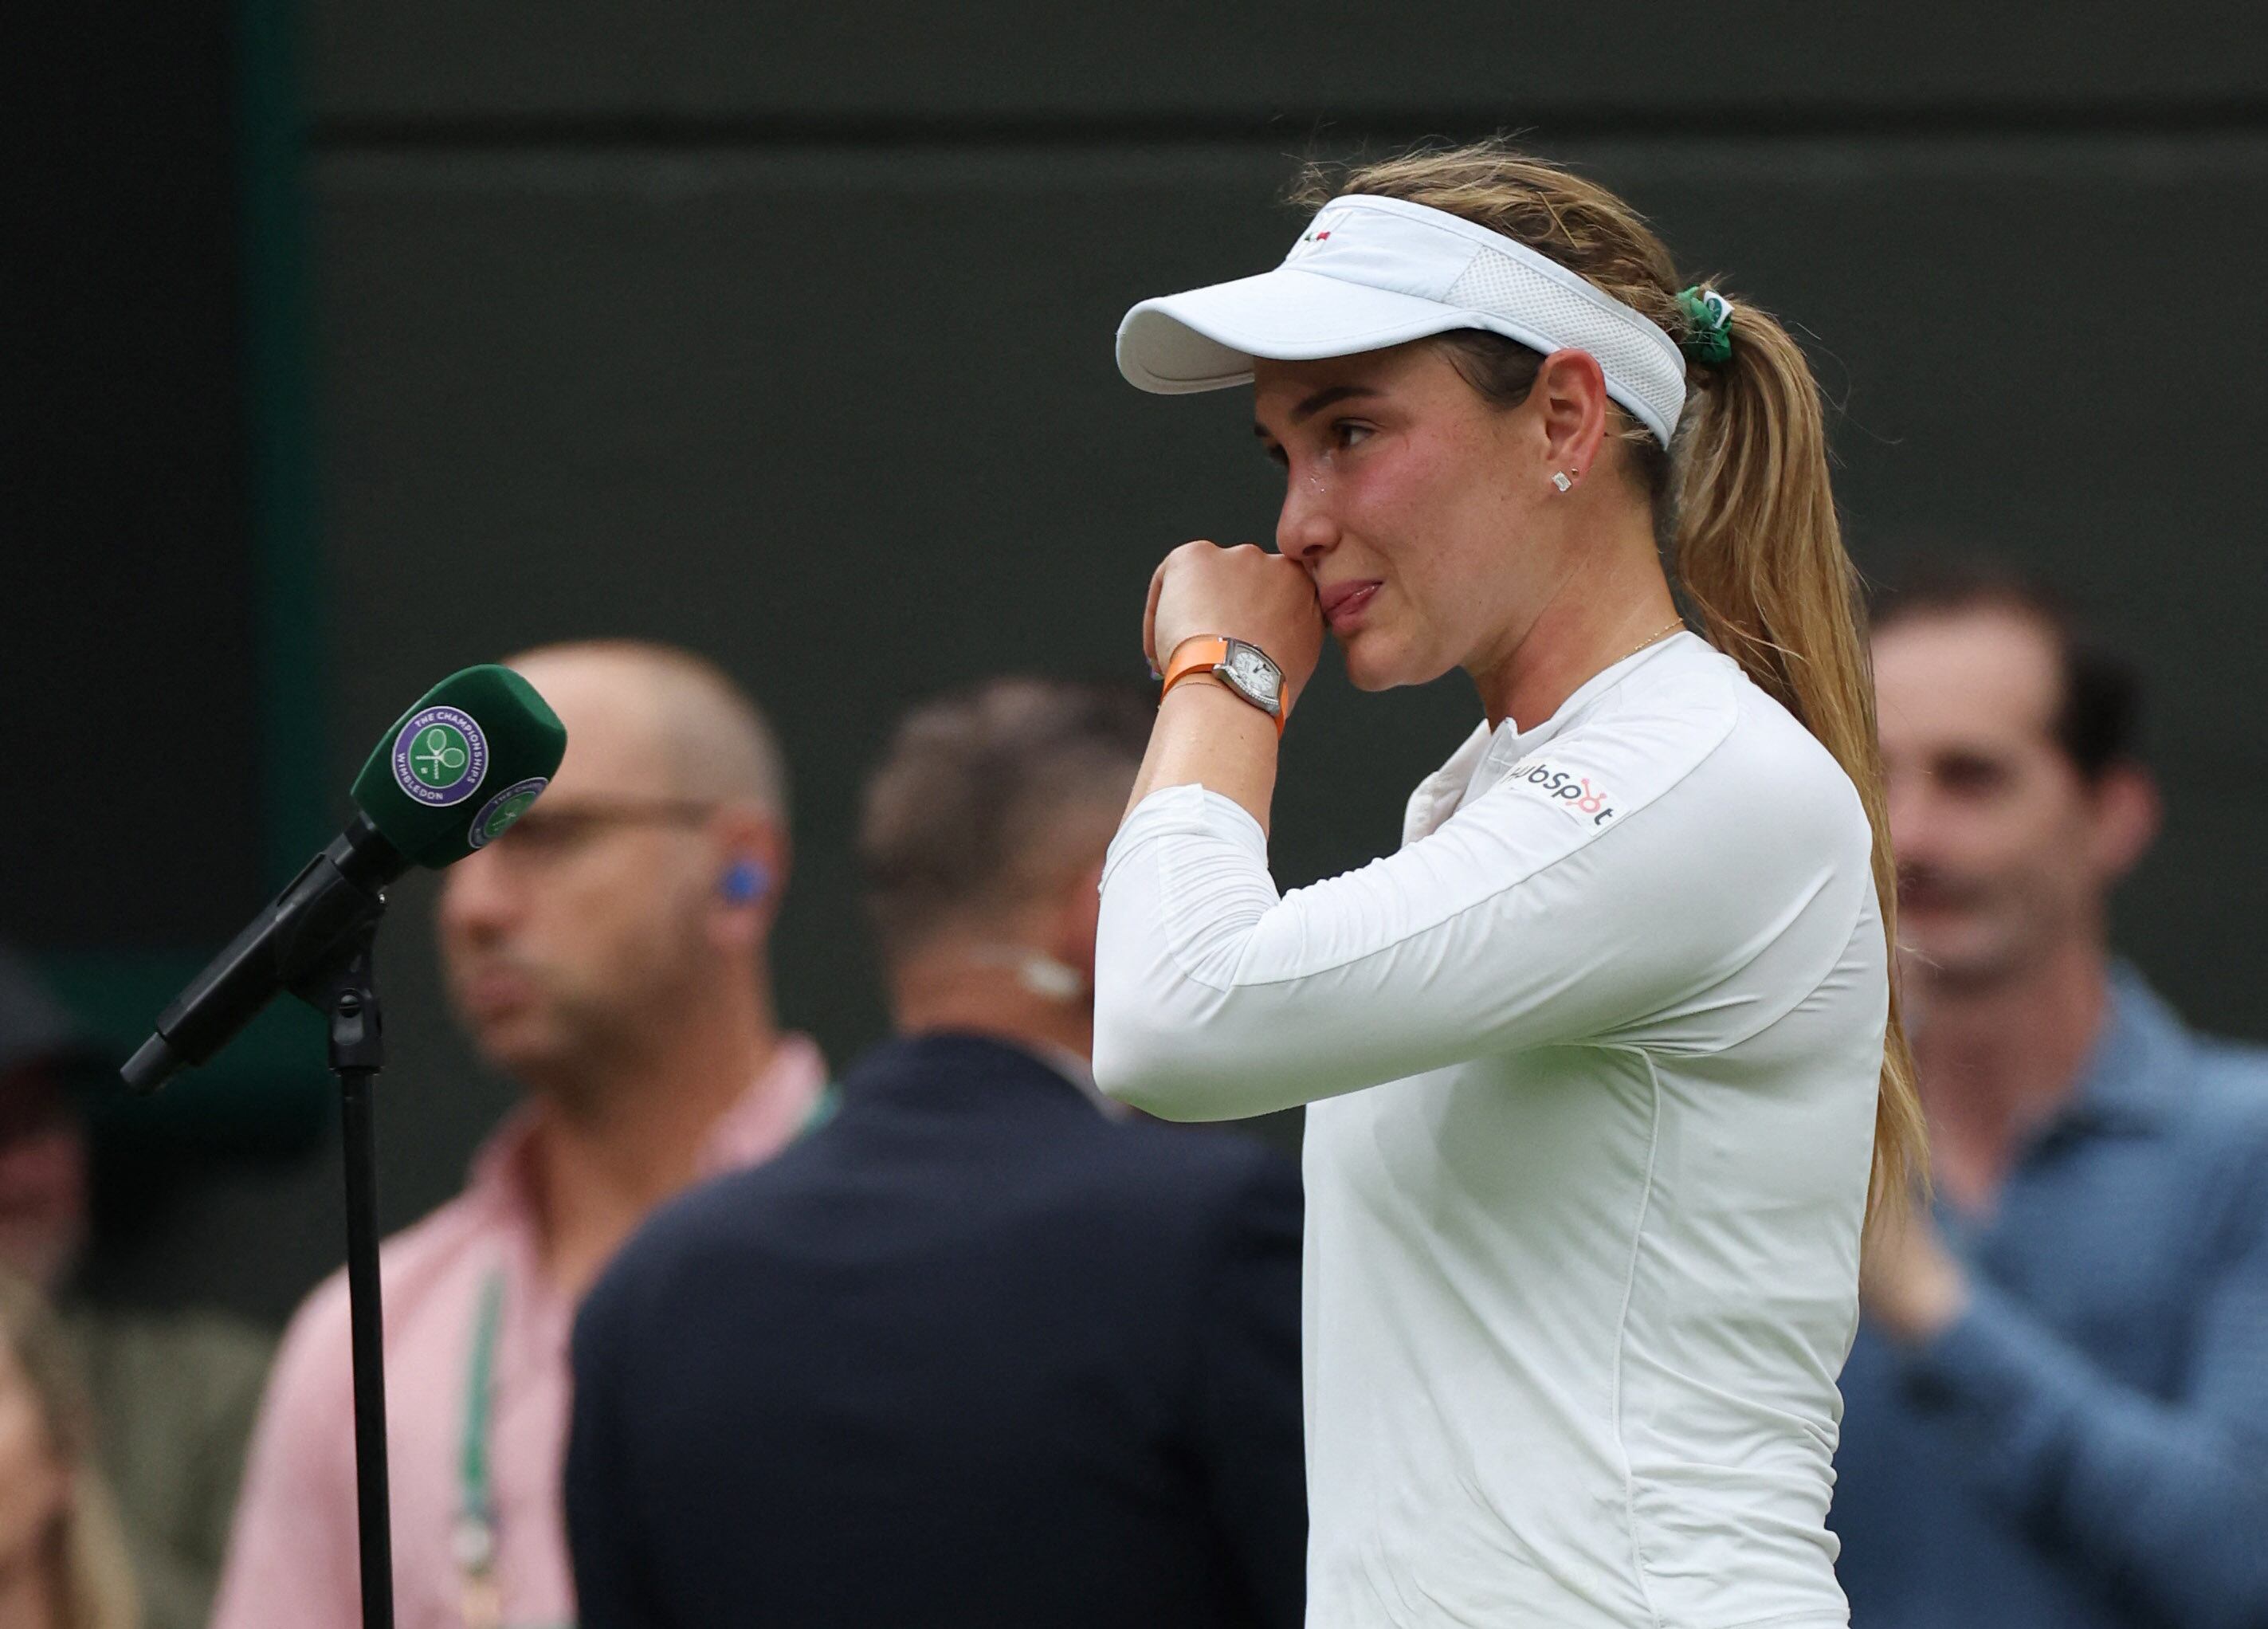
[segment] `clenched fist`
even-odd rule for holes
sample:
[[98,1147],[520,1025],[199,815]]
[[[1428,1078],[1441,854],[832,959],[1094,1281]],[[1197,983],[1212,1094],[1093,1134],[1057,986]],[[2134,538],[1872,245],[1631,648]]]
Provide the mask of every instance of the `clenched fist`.
[[1153,670],[1163,670],[1176,646],[1193,636],[1219,636],[1238,639],[1257,647],[1278,665],[1283,675],[1285,717],[1313,673],[1319,656],[1324,626],[1308,573],[1293,561],[1248,544],[1225,548],[1204,540],[1182,544],[1166,557],[1151,581],[1144,626],[1145,651]]

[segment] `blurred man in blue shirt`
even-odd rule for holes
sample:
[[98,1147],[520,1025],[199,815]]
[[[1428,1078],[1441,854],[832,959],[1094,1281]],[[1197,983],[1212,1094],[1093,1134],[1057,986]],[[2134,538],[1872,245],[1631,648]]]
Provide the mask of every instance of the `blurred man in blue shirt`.
[[1874,655],[1900,891],[1907,1009],[1932,1134],[1937,1203],[1869,1252],[1861,1332],[1844,1377],[1846,1410],[1833,1522],[1845,1544],[1840,1571],[1860,1629],[2070,1629],[2268,1625],[2268,1054],[2200,1037],[2107,948],[2106,900],[2156,835],[2158,795],[2135,755],[2136,683],[2129,669],[2090,644],[2046,592],[2013,577],[1981,572],[1915,586],[1877,617]]

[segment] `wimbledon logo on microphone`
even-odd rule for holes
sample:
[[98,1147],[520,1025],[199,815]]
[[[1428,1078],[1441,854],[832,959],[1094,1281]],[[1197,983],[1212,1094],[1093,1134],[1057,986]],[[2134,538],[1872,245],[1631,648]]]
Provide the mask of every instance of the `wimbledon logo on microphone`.
[[453,706],[438,705],[420,710],[404,723],[393,747],[392,763],[395,782],[407,795],[427,807],[446,807],[465,801],[477,790],[488,766],[488,745],[479,726],[470,715]]
[[548,785],[548,778],[530,778],[507,787],[490,799],[476,814],[467,832],[468,845],[476,851],[503,833],[524,814]]

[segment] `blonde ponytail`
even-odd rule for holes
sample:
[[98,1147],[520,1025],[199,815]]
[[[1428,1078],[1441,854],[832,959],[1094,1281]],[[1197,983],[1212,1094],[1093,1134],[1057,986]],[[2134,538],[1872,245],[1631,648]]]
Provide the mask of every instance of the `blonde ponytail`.
[[[1873,873],[1893,972],[1879,1095],[1868,1220],[1893,1213],[1926,1176],[1926,1133],[1896,984],[1896,885],[1876,733],[1871,667],[1855,570],[1845,549],[1831,492],[1820,392],[1800,348],[1771,317],[1744,303],[1698,302],[1683,288],[1668,249],[1633,209],[1598,184],[1496,142],[1419,151],[1336,173],[1311,168],[1293,196],[1312,208],[1346,193],[1395,197],[1453,213],[1513,238],[1567,267],[1710,359],[1688,366],[1688,397],[1675,447],[1665,451],[1648,431],[1625,417],[1619,437],[1648,488],[1675,586],[1709,638],[1820,740],[1858,790],[1873,831]],[[1506,403],[1524,399],[1540,357],[1492,334],[1466,330],[1440,336],[1460,370],[1485,396]]]
[[1873,873],[1887,940],[1893,955],[1890,1011],[1878,1103],[1871,1209],[1902,1200],[1924,1174],[1926,1135],[1896,984],[1896,877],[1885,807],[1872,675],[1858,575],[1845,549],[1831,493],[1821,394],[1800,348],[1770,315],[1744,302],[1731,308],[1729,354],[1719,365],[1696,368],[1673,466],[1671,564],[1679,586],[1706,636],[1819,739],[1858,789],[1874,833]]

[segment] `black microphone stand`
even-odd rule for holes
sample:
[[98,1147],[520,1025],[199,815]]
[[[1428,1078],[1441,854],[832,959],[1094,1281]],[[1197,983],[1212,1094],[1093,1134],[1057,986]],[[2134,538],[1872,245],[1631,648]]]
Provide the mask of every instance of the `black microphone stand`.
[[328,1023],[328,1062],[341,1087],[360,1580],[363,1629],[394,1629],[394,1611],[383,1350],[382,1299],[379,1263],[372,1083],[384,1061],[382,1015],[372,955],[384,902],[382,893],[373,909],[291,988],[294,994],[326,1014]]
[[159,1017],[156,1030],[121,1071],[136,1092],[153,1093],[182,1067],[204,1062],[236,1034],[280,986],[326,1015],[328,1026],[328,1062],[341,1086],[363,1629],[393,1629],[394,1622],[372,1082],[383,1065],[383,1023],[372,962],[375,939],[387,903],[385,887],[410,863],[359,811],[345,832],[313,859]]

